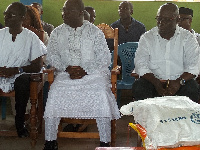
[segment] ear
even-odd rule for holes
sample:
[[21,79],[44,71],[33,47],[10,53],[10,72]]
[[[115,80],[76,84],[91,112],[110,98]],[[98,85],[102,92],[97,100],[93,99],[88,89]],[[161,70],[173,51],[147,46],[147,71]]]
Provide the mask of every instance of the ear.
[[192,24],[192,18],[189,19],[190,24]]
[[21,18],[23,22],[25,20],[25,16],[23,16]]
[[84,17],[84,11],[80,11],[79,15],[80,17]]

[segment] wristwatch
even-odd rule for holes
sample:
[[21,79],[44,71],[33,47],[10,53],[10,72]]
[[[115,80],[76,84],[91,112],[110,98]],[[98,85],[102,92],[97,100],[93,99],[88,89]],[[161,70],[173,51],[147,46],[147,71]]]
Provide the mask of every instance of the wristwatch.
[[180,79],[180,85],[185,85],[185,81],[186,83],[185,79],[181,78]]
[[23,73],[23,69],[24,68],[20,67],[18,68],[19,74]]

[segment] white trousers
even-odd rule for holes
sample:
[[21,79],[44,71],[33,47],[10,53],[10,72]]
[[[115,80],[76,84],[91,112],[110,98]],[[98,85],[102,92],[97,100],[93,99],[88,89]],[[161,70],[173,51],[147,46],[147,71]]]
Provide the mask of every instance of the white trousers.
[[[102,142],[111,142],[111,122],[110,118],[95,118],[96,120],[99,133],[101,143]],[[56,140],[57,138],[58,126],[60,122],[61,117],[56,117],[58,118],[44,118],[45,120],[45,140],[50,141]]]

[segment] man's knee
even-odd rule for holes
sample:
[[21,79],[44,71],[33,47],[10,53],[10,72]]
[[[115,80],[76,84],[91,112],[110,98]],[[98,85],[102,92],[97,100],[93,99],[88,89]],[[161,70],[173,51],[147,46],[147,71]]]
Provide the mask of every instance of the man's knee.
[[199,102],[199,96],[200,94],[199,87],[198,83],[194,80],[193,79],[188,81],[187,81],[185,85],[181,87],[179,91],[178,90],[177,95],[182,96],[186,96],[188,97],[195,102]]
[[134,99],[136,100],[140,100],[152,97],[154,97],[155,93],[155,89],[153,85],[154,84],[152,84],[148,81],[142,78],[141,78],[137,80],[136,80],[133,85],[132,87],[132,91]]
[[30,75],[28,74],[24,74],[22,75],[17,78],[16,79],[14,85],[15,92],[17,90],[23,91],[26,91],[30,89]]

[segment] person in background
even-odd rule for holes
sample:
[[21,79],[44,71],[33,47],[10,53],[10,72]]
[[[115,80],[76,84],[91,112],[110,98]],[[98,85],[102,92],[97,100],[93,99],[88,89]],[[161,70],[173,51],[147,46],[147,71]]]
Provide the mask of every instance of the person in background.
[[[52,24],[45,22],[42,20],[41,19],[41,23],[45,32],[47,32],[49,37],[50,37],[51,32],[54,30],[54,26]],[[40,16],[44,15],[43,14],[43,9],[41,4],[39,3],[37,3],[35,2],[30,5],[35,8],[39,11]]]
[[94,24],[96,16],[96,13],[94,8],[89,6],[86,6],[85,9],[90,15],[90,20],[89,21],[93,24]]
[[85,9],[84,11],[84,20],[86,20],[90,21],[90,15]]
[[[130,16],[133,15],[133,7],[132,3],[127,1],[124,1],[119,4],[118,12],[120,17],[120,19],[111,24],[111,27],[114,28],[118,28],[119,32],[118,36],[118,44],[120,44],[128,42],[138,42],[142,34],[143,34],[146,32],[146,28],[145,28],[144,24],[143,24],[132,17]],[[114,49],[113,40],[107,40],[110,51],[111,51]]]
[[19,2],[14,2],[9,5],[6,9],[3,14],[5,23],[5,28],[0,30],[0,55],[1,53],[0,62],[0,88],[3,92],[7,93],[15,89],[15,102],[16,100],[15,107],[16,113],[15,120],[15,124],[17,131],[18,137],[25,137],[29,136],[29,133],[25,126],[25,118],[26,107],[30,94],[30,73],[37,73],[41,70],[42,66],[42,56],[46,54],[46,47],[41,40],[39,40],[38,36],[29,30],[23,27],[22,25],[27,11],[25,5]]
[[[33,28],[38,30],[39,31],[43,31],[43,28],[41,23],[40,16],[37,10],[37,9],[34,8],[34,7],[27,5],[26,4],[27,12],[25,16],[25,18],[23,22],[23,26],[26,28],[31,30]],[[45,31],[44,33],[44,41],[43,41],[46,46],[47,46],[49,38],[48,34]]]
[[[195,32],[192,28],[191,25],[192,27],[193,12],[193,10],[189,8],[181,7],[180,6],[179,11],[180,18],[178,24],[178,25],[183,28],[191,32],[196,38],[200,46],[200,34]],[[196,79],[196,80],[200,85],[200,80],[199,75]],[[199,64],[199,71],[200,69],[200,63]],[[198,61],[200,62],[200,60]]]
[[181,7],[180,6],[179,11],[180,18],[178,24],[178,25],[183,28],[191,32],[196,38],[200,46],[200,34],[195,32],[192,28],[191,25],[192,27],[193,12],[193,10],[189,8]]
[[199,86],[195,79],[199,73],[198,63],[199,57],[199,45],[194,35],[189,31],[182,28],[177,25],[179,21],[179,9],[176,4],[170,3],[166,3],[159,8],[156,16],[157,26],[152,29],[140,37],[138,48],[135,57],[135,71],[140,77],[133,85],[133,94],[135,100],[142,100],[144,99],[162,96],[185,96],[189,97],[192,101],[197,102],[199,101]]
[[120,118],[118,107],[114,95],[111,91],[110,84],[110,72],[108,68],[111,58],[103,32],[93,24],[88,21],[84,20],[84,5],[82,0],[68,0],[64,3],[62,15],[64,23],[59,26],[52,32],[48,46],[47,62],[53,67],[55,67],[57,74],[53,83],[52,84],[49,92],[44,115],[45,125],[45,145],[44,150],[58,150],[57,137],[57,130],[61,117],[74,118],[96,119],[100,137],[100,146],[105,147],[110,146],[109,142],[111,142],[111,120]]

